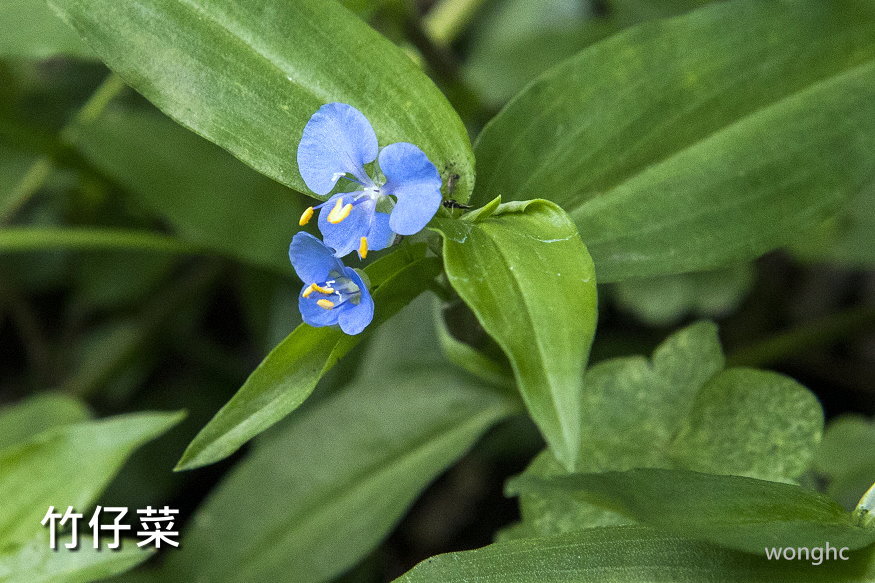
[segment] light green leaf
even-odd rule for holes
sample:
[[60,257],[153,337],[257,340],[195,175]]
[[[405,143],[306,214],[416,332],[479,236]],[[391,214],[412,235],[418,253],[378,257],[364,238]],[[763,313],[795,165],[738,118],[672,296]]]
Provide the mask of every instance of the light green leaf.
[[125,250],[180,254],[196,254],[202,252],[199,248],[176,238],[146,231],[109,228],[92,228],[86,227],[76,228],[34,227],[4,227],[0,232],[0,251],[7,253],[15,252],[48,251],[59,249],[82,250]]
[[521,93],[486,127],[476,143],[479,179],[473,203],[482,204],[500,193],[507,201],[547,196],[570,213],[596,264],[600,282],[715,268],[730,262],[746,260],[789,241],[802,229],[816,226],[870,181],[875,169],[875,115],[875,7],[861,0],[788,0],[780,2],[741,1],[717,3],[686,16],[642,25],[595,45],[541,76]]
[[132,541],[124,541],[118,551],[94,550],[92,538],[84,535],[79,537],[79,547],[74,551],[68,551],[62,546],[70,541],[68,536],[58,535],[58,552],[49,547],[48,531],[36,535],[31,541],[11,551],[0,552],[0,583],[85,583],[104,579],[108,577],[126,572],[152,556],[154,549],[140,548]]
[[764,557],[723,549],[708,543],[694,541],[644,527],[608,527],[549,537],[524,539],[493,544],[478,550],[453,553],[429,558],[398,579],[396,583],[529,583],[699,583],[705,581],[712,583],[871,583],[875,574],[875,548],[849,553],[849,561],[829,561],[816,566],[804,561],[769,561]]
[[828,479],[826,492],[838,500],[848,509],[853,508],[861,496],[875,480],[875,421],[861,416],[853,415],[846,415],[834,419],[828,426],[814,460],[814,469]]
[[88,409],[82,402],[60,393],[46,393],[33,396],[22,402],[0,409],[0,449],[25,440],[45,430],[55,426],[86,421],[90,416]]
[[767,547],[823,547],[827,542],[838,548],[859,549],[875,542],[875,528],[864,528],[855,518],[832,499],[819,493],[793,485],[735,476],[724,476],[677,470],[649,469],[637,469],[629,471],[559,476],[549,479],[523,476],[511,482],[508,488],[514,492],[542,492],[558,491],[576,496],[592,504],[621,513],[643,523],[670,531],[680,536],[705,540],[733,549],[759,554]]
[[28,542],[33,536],[44,528],[40,522],[50,506],[65,508],[72,506],[80,512],[89,506],[135,449],[166,431],[181,419],[181,414],[163,413],[145,413],[124,415],[101,420],[58,427],[39,434],[28,440],[0,450],[0,499],[4,500],[0,508],[0,548]]
[[[714,325],[703,321],[673,335],[657,348],[651,361],[640,357],[620,358],[600,363],[588,370],[585,378],[579,472],[623,471],[643,467],[688,469],[717,474],[733,474],[774,481],[793,481],[809,467],[822,432],[823,414],[816,397],[798,383],[775,373],[738,368],[723,369],[724,359]],[[532,494],[520,497],[524,523],[541,535],[566,532],[597,525],[629,523],[628,518],[558,493],[548,497]],[[561,464],[545,451],[526,469],[526,475],[546,477],[565,474]]]
[[464,125],[442,94],[405,53],[333,0],[250,0],[246,2],[211,2],[204,0],[138,0],[121,4],[114,0],[50,0],[52,4],[115,72],[172,118],[230,152],[260,172],[288,186],[307,193],[296,164],[296,149],[304,126],[321,104],[340,101],[360,109],[373,125],[381,145],[402,141],[416,143],[429,157],[445,178],[459,174],[452,197],[465,202],[473,186],[473,156]]
[[611,287],[618,306],[630,312],[643,322],[652,326],[666,326],[674,324],[690,314],[699,317],[722,317],[733,311],[749,292],[753,284],[754,276],[754,265],[745,263],[718,270],[670,275],[644,279],[630,279],[619,282]]
[[[280,420],[306,400],[322,376],[341,358],[368,334],[348,336],[335,327],[314,328],[302,323],[267,356],[235,395],[197,435],[182,456],[176,469],[190,469],[216,462],[228,456],[253,437]],[[364,269],[373,286],[372,295],[376,306],[374,320],[367,330],[373,330],[426,289],[440,271],[439,261],[433,257],[422,257],[423,248],[404,246]]]
[[502,205],[493,214],[472,220],[436,221],[436,230],[442,234],[445,268],[451,284],[474,313],[483,327],[502,348],[509,359],[521,394],[530,414],[558,459],[568,468],[574,467],[579,444],[581,380],[596,326],[596,289],[593,265],[572,223],[561,209],[548,201],[536,200],[523,203]]
[[309,203],[304,204],[304,197],[253,171],[222,150],[157,113],[112,107],[93,122],[77,130],[73,140],[79,150],[94,164],[136,194],[138,200],[153,213],[168,220],[181,238],[199,247],[289,274],[288,243],[298,228],[298,218]]
[[[422,489],[459,457],[493,424],[513,410],[506,399],[457,373],[423,368],[356,381],[328,399],[298,412],[258,442],[249,457],[238,465],[199,512],[182,542],[181,551],[170,556],[166,571],[168,581],[190,581],[201,578],[218,583],[244,581],[292,581],[303,583],[329,580],[352,566],[385,537]],[[284,500],[281,505],[270,504],[270,500]]]
[[76,33],[55,15],[44,0],[5,0],[0,6],[0,57],[13,57],[41,59],[57,56],[67,56],[83,58],[94,58],[93,52],[81,41]]

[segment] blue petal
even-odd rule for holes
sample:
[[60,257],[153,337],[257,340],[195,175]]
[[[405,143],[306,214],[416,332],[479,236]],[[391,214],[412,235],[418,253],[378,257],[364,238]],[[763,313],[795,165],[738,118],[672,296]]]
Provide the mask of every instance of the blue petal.
[[338,179],[345,173],[350,173],[364,184],[372,183],[364,169],[364,165],[375,160],[378,152],[378,142],[372,127],[364,115],[352,106],[341,103],[331,103],[321,107],[310,119],[305,127],[297,152],[297,162],[300,173],[308,188],[317,194],[324,195],[329,193],[334,187]]
[[[317,305],[317,299],[328,297],[321,294],[313,293],[306,299],[299,293],[299,308],[304,322],[311,326],[316,327],[330,326],[338,323],[338,319],[341,314],[341,308],[327,310]],[[301,293],[306,289],[305,285]]]
[[435,214],[443,200],[440,190],[442,183],[438,170],[418,147],[412,144],[400,142],[385,147],[379,154],[379,166],[388,181],[381,189],[382,193],[397,196],[397,202],[390,216],[390,225],[393,231],[402,235],[412,235],[422,230]]
[[374,303],[369,291],[361,278],[355,270],[347,267],[344,274],[357,284],[361,290],[361,295],[359,305],[349,304],[345,304],[341,306],[337,321],[343,332],[349,335],[355,335],[360,333],[370,324],[373,319],[374,313]]
[[289,258],[298,276],[305,284],[326,282],[329,278],[331,271],[342,272],[344,267],[341,261],[334,255],[333,251],[311,234],[304,232],[299,232],[294,235],[289,248]]
[[353,197],[359,193],[341,193],[333,196],[322,206],[318,219],[318,225],[326,245],[334,249],[336,257],[343,257],[359,248],[361,237],[368,236],[374,218],[376,203],[372,200],[366,200],[354,205],[348,217],[339,223],[328,223],[327,217],[335,205],[336,200],[342,197],[345,203],[352,202]]
[[374,218],[367,236],[369,250],[376,251],[384,249],[392,244],[395,234],[392,230],[389,224],[390,220],[390,214],[379,212],[375,212]]

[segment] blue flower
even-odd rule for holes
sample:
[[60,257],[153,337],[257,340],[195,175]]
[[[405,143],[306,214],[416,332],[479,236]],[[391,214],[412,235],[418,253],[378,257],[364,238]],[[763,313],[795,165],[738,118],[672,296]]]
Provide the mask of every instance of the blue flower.
[[293,237],[289,250],[289,257],[298,276],[305,284],[299,297],[299,308],[305,322],[313,327],[331,326],[337,324],[347,334],[354,335],[360,333],[372,321],[374,312],[374,303],[366,285],[359,274],[353,269],[344,265],[331,250],[315,237],[305,232],[299,232]]
[[[326,244],[334,249],[337,256],[342,257],[356,250],[363,259],[369,250],[380,250],[392,244],[395,234],[411,235],[421,231],[436,213],[442,202],[440,175],[425,153],[413,144],[401,142],[389,145],[380,150],[374,130],[363,114],[351,106],[343,103],[331,103],[321,107],[311,118],[304,129],[297,153],[298,168],[308,188],[320,196],[330,193],[342,177],[359,185],[355,191],[335,194],[324,203],[306,210],[299,221],[302,226],[308,222],[316,209],[320,209],[318,224]],[[385,182],[369,175],[364,166],[377,160]],[[385,206],[391,206],[390,197],[394,197],[394,206],[390,213],[382,212]],[[382,201],[381,212],[376,208]]]

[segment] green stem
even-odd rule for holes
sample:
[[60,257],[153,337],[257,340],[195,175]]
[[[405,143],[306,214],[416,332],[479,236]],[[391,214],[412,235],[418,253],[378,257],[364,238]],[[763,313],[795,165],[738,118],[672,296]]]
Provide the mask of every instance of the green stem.
[[17,212],[20,209],[41,189],[53,169],[53,163],[48,157],[44,156],[37,159],[13,188],[9,197],[9,201],[0,215],[0,224],[7,224]]
[[448,46],[454,41],[470,22],[473,16],[486,0],[442,0],[432,8],[422,21],[425,31],[435,44],[442,46]]
[[[115,73],[110,73],[81,108],[74,117],[60,132],[69,140],[75,138],[80,129],[96,120],[113,98],[117,96],[125,87],[124,82]],[[9,198],[10,202],[0,215],[0,224],[8,224],[17,212],[44,186],[46,181],[55,167],[55,161],[48,156],[41,156],[31,167],[14,188]]]
[[735,366],[761,366],[777,362],[788,356],[794,355],[820,346],[824,346],[871,329],[875,322],[875,305],[857,306],[857,307],[808,322],[769,338],[756,342],[733,353],[728,360],[729,364]]

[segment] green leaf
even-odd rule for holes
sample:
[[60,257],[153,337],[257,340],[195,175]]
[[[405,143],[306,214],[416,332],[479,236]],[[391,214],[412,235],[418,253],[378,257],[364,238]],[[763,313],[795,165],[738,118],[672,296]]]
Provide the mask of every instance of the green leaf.
[[90,505],[135,449],[166,431],[181,419],[181,414],[161,413],[145,413],[124,415],[101,420],[58,427],[39,434],[28,440],[0,450],[0,497],[3,501],[0,511],[0,548],[29,542],[33,536],[45,528],[39,523],[51,505],[60,508],[71,506],[81,511]]
[[500,193],[508,201],[548,196],[570,213],[594,259],[601,282],[713,268],[751,258],[791,240],[800,230],[816,226],[870,181],[875,169],[875,117],[870,114],[875,104],[875,8],[860,0],[790,0],[783,2],[720,2],[683,17],[642,25],[590,47],[534,81],[487,126],[477,141],[478,181],[473,204],[482,204]]
[[591,474],[576,474],[545,479],[525,476],[512,481],[507,488],[514,492],[541,492],[558,491],[578,496],[592,504],[616,511],[643,523],[668,530],[684,537],[706,540],[733,549],[759,554],[767,547],[781,546],[800,547],[823,547],[828,541],[832,546],[858,549],[875,542],[875,528],[863,528],[852,515],[833,500],[822,494],[793,485],[735,476],[724,476],[677,470],[649,469],[636,469],[628,471]]
[[523,203],[503,205],[492,214],[478,220],[436,220],[436,230],[442,234],[445,268],[451,284],[474,313],[483,327],[502,348],[509,359],[521,394],[531,415],[558,459],[568,468],[574,467],[579,444],[581,380],[596,326],[596,288],[593,264],[572,223],[561,209],[548,201],[536,200]]
[[[422,368],[417,371],[389,374],[357,381],[326,400],[302,410],[256,442],[254,451],[226,478],[194,518],[193,525],[181,543],[181,551],[169,557],[166,580],[191,581],[201,577],[214,582],[259,581],[293,581],[303,583],[329,580],[351,567],[385,537],[423,488],[461,456],[486,429],[513,410],[506,399],[451,371]],[[284,500],[278,507],[269,500]]]
[[[267,356],[235,395],[198,434],[187,448],[177,466],[178,470],[190,469],[216,462],[228,456],[253,437],[274,424],[303,403],[313,390],[320,378],[367,335],[348,336],[335,327],[314,328],[302,323]],[[373,330],[426,289],[440,271],[439,261],[432,257],[422,257],[422,247],[403,247],[367,267],[365,271],[374,287],[372,294],[376,306],[374,319],[367,330]]]
[[402,141],[415,143],[427,154],[445,179],[458,173],[453,199],[466,201],[473,186],[473,155],[464,125],[442,94],[405,53],[333,0],[253,0],[245,2],[209,2],[205,0],[140,0],[122,5],[115,0],[51,0],[51,4],[73,25],[110,68],[172,118],[224,148],[260,172],[301,192],[308,192],[296,166],[296,150],[304,125],[323,103],[340,101],[360,109],[373,125],[381,145]]
[[720,548],[708,543],[694,541],[645,527],[607,527],[558,536],[525,539],[498,543],[477,550],[452,553],[429,558],[398,579],[396,583],[467,583],[473,581],[488,583],[655,583],[741,583],[771,583],[782,582],[805,583],[870,583],[875,575],[875,549],[850,552],[848,561],[828,561],[816,566],[804,561],[770,561],[763,557]]
[[70,542],[68,536],[58,535],[58,545],[60,552],[50,549],[47,530],[27,543],[11,551],[0,552],[0,583],[82,583],[99,580],[128,571],[152,556],[154,549],[139,548],[131,542],[123,543],[119,550],[109,551],[94,549],[92,539],[86,535],[79,536],[79,547],[74,551],[66,551],[62,545]]
[[828,480],[826,492],[838,500],[848,509],[853,508],[861,496],[870,486],[875,478],[875,421],[858,415],[846,415],[834,419],[828,426],[814,460],[814,469]]
[[790,247],[791,251],[802,260],[834,263],[858,269],[870,269],[875,267],[875,215],[872,211],[875,206],[875,183],[858,193],[837,216],[832,218],[812,232],[808,233]]
[[82,402],[60,393],[45,393],[33,396],[20,403],[0,409],[0,449],[4,448],[32,437],[51,427],[89,420],[90,414],[88,409]]
[[167,219],[181,238],[199,247],[285,273],[290,272],[287,250],[288,242],[298,229],[297,220],[307,205],[303,197],[247,167],[222,150],[157,113],[112,107],[91,123],[77,130],[73,140],[79,150],[96,166],[136,194],[137,199],[153,213]]
[[60,248],[74,250],[125,250],[180,254],[196,254],[202,252],[199,248],[176,238],[147,231],[105,228],[5,227],[0,232],[0,249],[5,253],[55,250]]
[[44,0],[5,0],[0,7],[0,57],[9,57],[41,59],[57,56],[67,56],[83,58],[94,58],[93,52],[81,41],[76,33],[53,13]]
[[[640,467],[685,469],[718,474],[733,474],[774,481],[793,481],[809,467],[822,432],[823,414],[815,396],[791,379],[774,373],[740,368],[723,369],[724,359],[714,325],[703,321],[674,334],[655,350],[652,361],[639,357],[621,358],[599,363],[586,372],[578,472],[623,471]],[[522,517],[534,533],[551,534],[600,525],[629,523],[628,518],[558,493],[549,497],[533,494],[521,496]],[[565,474],[562,465],[545,450],[526,471],[525,475],[547,477]]]
[[618,307],[630,312],[643,322],[652,326],[666,326],[674,324],[690,314],[699,317],[722,317],[733,311],[749,292],[753,284],[754,276],[754,265],[745,263],[713,271],[669,275],[644,279],[628,279],[611,286]]
[[494,14],[487,18],[480,32],[473,41],[465,72],[467,80],[487,102],[497,105],[503,104],[530,81],[552,66],[571,56],[591,44],[634,24],[651,19],[665,17],[688,11],[704,4],[709,0],[682,0],[653,2],[638,0],[613,0],[600,2],[602,9],[595,13],[590,2],[571,0],[554,1],[546,5],[524,0],[512,0],[498,3]]

